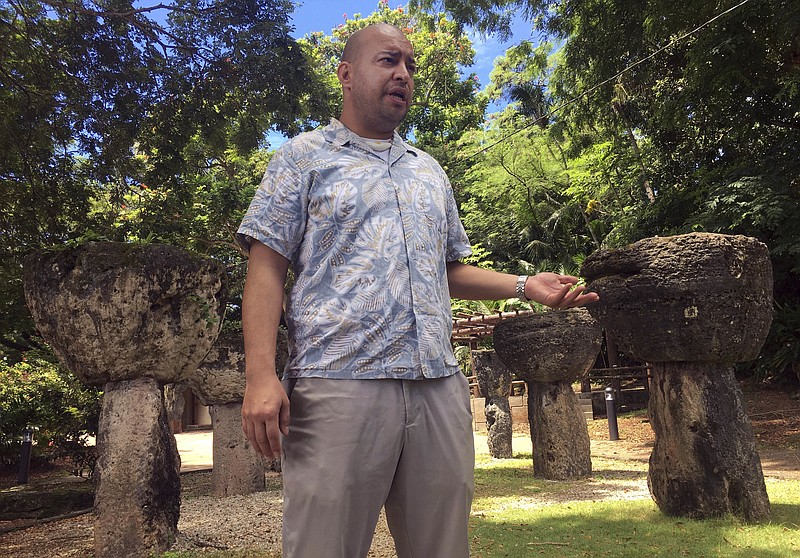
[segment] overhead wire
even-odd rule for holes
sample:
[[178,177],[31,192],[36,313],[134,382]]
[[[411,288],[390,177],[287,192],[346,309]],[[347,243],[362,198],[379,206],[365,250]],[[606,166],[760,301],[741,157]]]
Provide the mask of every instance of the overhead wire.
[[518,129],[470,155],[466,159],[468,160],[506,141],[512,137],[538,124],[539,122],[549,118],[561,110],[575,103],[582,98],[588,95],[607,84],[617,79],[627,72],[646,62],[659,54],[698,32],[719,19],[743,6],[752,0],[742,0],[741,2],[721,12],[695,28],[674,39],[647,56],[634,62],[610,77],[594,85],[585,91],[555,107],[546,114],[539,116],[530,123]]

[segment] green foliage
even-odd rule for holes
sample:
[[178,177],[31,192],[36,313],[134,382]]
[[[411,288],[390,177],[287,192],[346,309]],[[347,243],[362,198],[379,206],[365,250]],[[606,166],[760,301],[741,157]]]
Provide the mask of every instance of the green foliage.
[[[592,223],[587,211],[591,198],[573,184],[572,175],[583,171],[564,158],[563,152],[570,147],[557,137],[538,127],[529,127],[491,148],[471,157],[471,165],[462,178],[456,191],[464,224],[470,237],[479,242],[489,251],[498,269],[513,273],[527,271],[523,261],[534,261],[538,270],[574,269],[573,259],[576,255],[590,252],[597,246]],[[462,151],[477,153],[483,143],[493,143],[507,136],[509,131],[530,121],[528,117],[516,115],[512,107],[499,116],[488,131],[465,134]]]
[[97,391],[84,387],[73,375],[49,360],[32,354],[28,360],[11,365],[0,361],[0,461],[5,464],[15,463],[19,455],[21,437],[27,426],[36,426],[34,454],[44,457],[52,457],[60,454],[79,455],[88,435],[96,436],[100,407],[100,395]]
[[796,300],[785,304],[776,303],[776,310],[769,334],[759,356],[751,366],[754,378],[759,381],[773,381],[786,382],[794,380],[800,384],[800,304]]
[[[525,40],[509,50],[494,68],[489,95],[510,100],[510,113],[494,117],[487,134],[473,146],[496,145],[471,158],[461,202],[470,234],[492,251],[492,259],[508,267],[522,255],[535,263],[564,261],[599,244],[611,248],[647,237],[699,231],[752,235],[767,244],[772,256],[778,313],[800,295],[800,207],[797,203],[800,171],[800,113],[798,109],[800,74],[800,4],[786,0],[772,2],[726,3],[612,0],[600,2],[546,2],[539,0],[498,0],[483,2],[418,0],[415,6],[441,5],[459,24],[502,35],[509,31],[509,14],[523,12],[534,28],[558,50],[548,51],[548,42],[536,47]],[[585,226],[553,227],[578,207],[582,210]],[[593,243],[565,242],[564,230],[578,239],[584,233]],[[556,192],[549,204],[538,203],[537,193]],[[780,340],[768,341],[764,351],[774,351]],[[518,185],[510,184],[499,168],[517,179]],[[538,166],[540,182],[531,179]]]
[[322,112],[319,84],[312,79],[306,53],[290,35],[289,17],[293,6],[288,0],[245,0],[238,2],[183,0],[142,7],[125,0],[110,3],[91,0],[0,0],[0,150],[0,233],[4,240],[0,249],[0,339],[6,355],[17,361],[22,352],[36,346],[34,328],[24,307],[20,277],[21,260],[25,252],[95,235],[117,241],[157,239],[220,257],[230,270],[241,275],[242,259],[233,243],[233,233],[263,169],[266,132],[272,128],[290,134],[302,129],[302,120]]
[[380,1],[375,12],[365,17],[356,13],[331,31],[330,36],[319,32],[310,33],[301,41],[309,53],[318,79],[327,86],[326,98],[330,100],[328,110],[337,114],[341,103],[341,91],[335,74],[346,40],[352,33],[369,25],[381,22],[389,23],[404,31],[414,48],[418,70],[414,77],[415,85],[414,103],[398,132],[407,137],[413,137],[413,142],[436,157],[445,168],[452,157],[445,148],[454,142],[468,129],[477,127],[482,121],[487,101],[476,96],[479,86],[476,74],[462,75],[462,69],[472,65],[475,53],[468,38],[459,32],[458,27],[442,14],[432,14],[413,9],[390,8],[388,1]]

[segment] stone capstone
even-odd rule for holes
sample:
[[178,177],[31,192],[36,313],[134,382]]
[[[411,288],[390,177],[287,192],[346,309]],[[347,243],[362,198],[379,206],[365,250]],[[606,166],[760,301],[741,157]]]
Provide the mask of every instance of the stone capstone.
[[164,383],[180,382],[188,376],[204,358],[218,334],[224,314],[226,274],[221,263],[169,245],[93,242],[57,252],[41,252],[30,254],[24,261],[24,287],[26,300],[38,329],[61,361],[84,383],[95,386],[147,376]]
[[618,249],[597,251],[584,261],[580,274],[588,280],[590,290],[600,294],[600,301],[588,307],[590,312],[612,335],[622,350],[648,362],[706,361],[721,362],[741,362],[755,359],[768,333],[772,318],[772,271],[767,246],[750,237],[704,233],[692,233],[678,236],[648,238]]
[[[241,330],[221,333],[205,358],[193,373],[189,375],[188,382],[195,394],[203,405],[213,405],[233,403],[242,403],[246,386],[244,340]],[[276,342],[276,371],[280,377],[288,358],[288,342],[285,330],[278,330]]]
[[573,381],[583,377],[593,365],[600,350],[602,329],[584,308],[565,309],[518,317],[502,321],[495,326],[493,333],[495,348],[502,361],[520,380],[541,382]]
[[193,373],[188,378],[188,382],[194,393],[203,405],[215,405],[242,402],[246,385],[245,378],[245,362],[244,343],[241,331],[221,334],[206,357]]

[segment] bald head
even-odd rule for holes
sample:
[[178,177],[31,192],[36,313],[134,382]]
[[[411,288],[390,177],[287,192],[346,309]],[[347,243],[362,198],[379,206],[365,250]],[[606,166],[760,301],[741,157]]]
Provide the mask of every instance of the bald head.
[[352,34],[347,42],[337,70],[337,76],[342,87],[343,105],[340,121],[352,131],[363,137],[378,139],[391,138],[395,129],[402,121],[411,106],[414,86],[414,74],[416,67],[412,45],[400,29],[384,22],[366,27]]
[[403,33],[399,28],[387,23],[376,23],[358,30],[351,34],[346,43],[343,53],[341,57],[341,61],[352,62],[356,60],[362,50],[364,45],[368,43],[369,39],[377,35],[396,35],[408,41]]

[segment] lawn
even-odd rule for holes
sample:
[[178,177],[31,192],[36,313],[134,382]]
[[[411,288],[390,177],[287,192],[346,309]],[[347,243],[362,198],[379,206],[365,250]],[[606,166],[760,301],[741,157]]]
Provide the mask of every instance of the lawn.
[[484,460],[476,470],[476,493],[471,524],[473,558],[527,557],[538,556],[551,558],[598,557],[608,556],[618,558],[665,557],[787,558],[800,555],[800,481],[767,478],[767,487],[772,507],[772,521],[761,525],[747,525],[733,517],[699,521],[668,517],[662,514],[649,497],[638,497],[636,492],[622,488],[618,497],[597,490],[598,486],[622,481],[641,484],[646,482],[646,472],[637,464],[629,471],[606,461],[613,469],[598,469],[590,481],[556,482],[533,479],[529,460],[524,458],[499,462]]
[[[497,460],[484,453],[478,454],[475,473],[476,490],[470,527],[472,558],[518,558],[539,557],[556,558],[593,557],[638,558],[644,557],[745,558],[785,558],[800,556],[800,480],[767,477],[767,487],[772,507],[772,521],[759,525],[748,525],[733,516],[699,521],[664,516],[650,498],[646,484],[647,462],[633,458],[620,446],[619,455],[608,450],[593,458],[594,473],[590,479],[575,481],[550,481],[533,478],[531,454],[518,452],[513,459]],[[255,550],[213,551],[166,553],[163,558],[279,558],[278,554]],[[515,443],[526,441],[522,433],[515,437]]]

